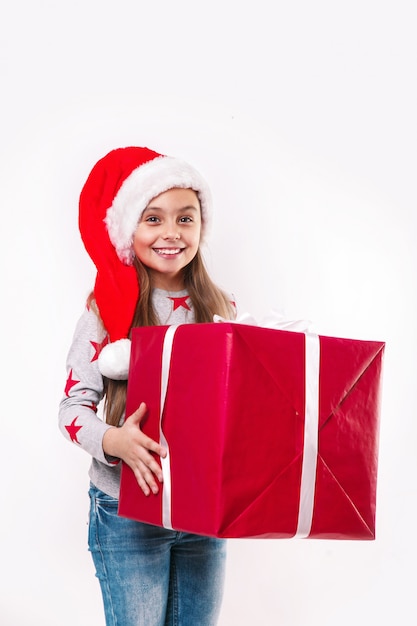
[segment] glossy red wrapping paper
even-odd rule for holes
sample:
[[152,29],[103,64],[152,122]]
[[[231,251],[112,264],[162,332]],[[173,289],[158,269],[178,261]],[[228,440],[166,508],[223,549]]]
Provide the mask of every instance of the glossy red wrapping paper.
[[[173,529],[218,537],[290,538],[297,535],[304,442],[306,354],[306,334],[231,323],[181,325],[176,329],[173,341],[166,398],[161,424],[170,452],[170,519]],[[309,538],[370,540],[375,538],[375,521],[381,377],[384,343],[319,336],[320,358],[318,375],[318,444],[315,473],[314,500]],[[133,329],[127,409],[128,416],[144,401],[150,409],[142,430],[159,442],[162,352],[166,326]],[[163,486],[158,495],[144,496],[130,468],[122,464],[119,515],[163,526]]]

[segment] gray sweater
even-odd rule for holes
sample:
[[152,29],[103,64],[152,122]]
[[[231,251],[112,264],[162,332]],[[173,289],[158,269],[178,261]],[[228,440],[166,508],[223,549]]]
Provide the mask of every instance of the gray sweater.
[[[106,331],[92,309],[87,307],[77,324],[67,359],[67,380],[59,411],[59,427],[66,439],[83,449],[93,457],[89,472],[90,479],[95,486],[112,497],[118,498],[121,466],[120,460],[106,456],[103,451],[102,442],[104,434],[110,426],[103,421],[101,404],[104,394],[104,380],[98,368],[98,354],[108,340]],[[153,304],[158,315],[161,325],[181,324],[194,322],[194,314],[186,291],[172,292],[155,289],[152,294]]]

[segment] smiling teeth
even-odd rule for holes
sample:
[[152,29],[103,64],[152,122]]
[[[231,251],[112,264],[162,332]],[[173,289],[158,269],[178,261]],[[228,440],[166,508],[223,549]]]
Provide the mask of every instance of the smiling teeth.
[[153,249],[159,254],[164,255],[173,255],[177,254],[182,251],[181,250],[180,248],[161,248],[157,249]]

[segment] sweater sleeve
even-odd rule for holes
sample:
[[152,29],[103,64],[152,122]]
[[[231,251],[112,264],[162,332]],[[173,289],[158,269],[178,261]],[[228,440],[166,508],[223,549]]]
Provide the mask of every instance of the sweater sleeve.
[[93,310],[87,307],[77,324],[67,359],[67,378],[63,396],[59,408],[59,428],[67,440],[80,447],[99,461],[107,465],[115,465],[119,460],[103,454],[102,441],[104,434],[110,427],[97,414],[97,409],[104,395],[104,380],[98,368],[98,357],[101,350],[108,342],[107,334]]

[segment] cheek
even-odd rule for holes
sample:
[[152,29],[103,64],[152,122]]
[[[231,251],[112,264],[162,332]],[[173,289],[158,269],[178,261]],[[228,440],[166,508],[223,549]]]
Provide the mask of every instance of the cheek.
[[139,226],[136,230],[133,236],[133,246],[143,246],[148,245],[152,238],[152,233],[147,232],[147,230]]
[[194,235],[193,239],[197,246],[199,245],[202,239],[202,231],[201,226],[194,232]]
[[141,235],[140,236],[135,234],[133,238],[133,242],[132,246],[134,254],[139,258],[143,255],[146,250],[148,246],[145,238]]

